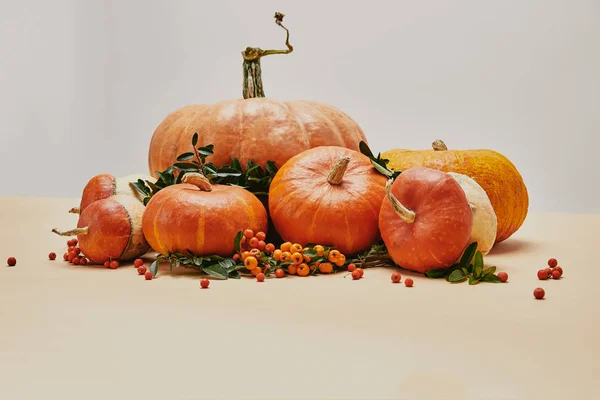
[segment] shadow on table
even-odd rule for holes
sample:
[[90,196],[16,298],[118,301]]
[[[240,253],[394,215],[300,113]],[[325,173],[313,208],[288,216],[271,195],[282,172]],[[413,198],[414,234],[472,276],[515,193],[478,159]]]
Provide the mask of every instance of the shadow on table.
[[528,250],[532,250],[535,248],[536,244],[530,241],[519,239],[510,239],[510,238],[505,241],[495,244],[489,254],[492,255],[499,255],[512,253],[517,252],[523,252]]

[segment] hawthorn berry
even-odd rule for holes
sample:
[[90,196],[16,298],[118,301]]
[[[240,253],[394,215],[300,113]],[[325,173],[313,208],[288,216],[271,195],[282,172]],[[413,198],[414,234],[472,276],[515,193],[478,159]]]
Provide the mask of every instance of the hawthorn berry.
[[69,256],[68,253],[64,253],[63,255],[63,259],[66,261],[67,261]]
[[247,237],[245,238],[250,239],[254,237],[255,236],[253,231],[250,229],[246,229],[244,232],[244,237]]
[[112,269],[114,269],[118,268],[120,264],[119,265],[119,261],[115,260],[111,260],[113,261],[110,261],[109,267]]
[[210,283],[211,282],[207,279],[201,279],[200,284],[201,288],[205,289],[209,287]]
[[560,279],[562,274],[559,270],[555,269],[553,269],[552,274],[552,278],[555,279]]
[[543,288],[536,288],[533,293],[535,298],[538,299],[543,299],[545,295],[545,292]]
[[353,280],[357,280],[361,278],[362,276],[359,270],[357,269],[351,273],[351,275]]
[[134,265],[135,267],[139,267],[143,266],[144,262],[141,258],[138,258],[134,260]]
[[12,257],[9,257],[7,260],[8,267],[9,266],[15,266],[16,264],[16,258]]
[[405,286],[408,287],[413,287],[414,281],[413,283],[413,279],[409,278],[408,277],[405,281]]
[[350,272],[352,272],[357,269],[356,265],[357,264],[351,263],[349,264],[348,265],[347,270]]
[[152,280],[153,278],[153,276],[152,272],[148,271],[144,274],[146,280]]
[[501,272],[497,274],[498,278],[504,283],[507,282],[508,278],[508,274],[505,272]]
[[548,273],[549,272],[545,269],[540,269],[542,270],[538,270],[537,275],[538,279],[543,280],[547,280],[549,276]]
[[558,263],[557,259],[553,258],[550,258],[548,261],[548,266],[552,268],[556,267],[558,264]]
[[139,275],[144,275],[146,272],[146,267],[142,265],[137,268],[137,271]]
[[279,268],[275,270],[275,276],[278,278],[283,278],[285,275],[285,273],[283,269]]
[[55,260],[56,258],[56,253],[52,252],[48,254],[50,255],[48,256],[50,260]]
[[256,238],[260,241],[265,241],[266,239],[266,234],[263,232],[259,232],[255,234]]
[[256,277],[258,282],[263,282],[265,279],[265,277],[264,273],[260,272],[262,273],[258,273]]
[[81,257],[79,260],[79,264],[82,265],[87,265],[87,259],[85,257]]
[[104,267],[106,268],[110,268],[110,260],[109,262],[108,260],[104,262]]
[[401,281],[401,274],[398,272],[393,272],[391,275],[391,279],[393,283],[397,283]]

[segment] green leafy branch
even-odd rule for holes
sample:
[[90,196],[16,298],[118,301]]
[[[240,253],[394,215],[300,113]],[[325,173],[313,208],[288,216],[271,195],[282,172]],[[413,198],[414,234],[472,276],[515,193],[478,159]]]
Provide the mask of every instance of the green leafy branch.
[[381,152],[375,157],[373,153],[365,141],[360,141],[359,146],[360,152],[364,155],[368,157],[375,168],[379,173],[393,180],[401,174],[401,171],[393,171],[387,168],[387,164],[388,164],[390,160],[381,158]]
[[467,247],[463,253],[459,262],[446,269],[437,269],[429,270],[425,275],[431,278],[445,278],[448,282],[455,283],[460,283],[468,280],[469,285],[474,285],[480,282],[499,283],[503,282],[499,278],[495,273],[497,267],[493,266],[485,268],[482,252],[477,250],[477,242],[473,242]]
[[144,206],[158,192],[168,186],[182,183],[183,174],[190,172],[203,174],[213,184],[217,184],[237,186],[248,190],[257,196],[267,196],[270,184],[278,169],[273,161],[268,161],[264,168],[249,160],[244,171],[238,159],[232,158],[230,163],[219,167],[211,162],[207,162],[207,158],[214,154],[214,144],[209,144],[204,146],[196,147],[198,143],[198,134],[194,133],[191,144],[194,151],[181,154],[177,157],[177,162],[162,171],[155,171],[158,177],[155,183],[140,179],[131,183],[137,191],[144,196],[143,200]]
[[389,254],[385,245],[382,241],[375,244],[368,250],[360,254],[358,254],[353,258],[348,261],[348,263],[353,263],[357,265],[357,267],[364,268],[375,267],[392,266],[397,266]]
[[160,263],[169,263],[171,272],[173,267],[177,267],[192,268],[217,279],[226,279],[230,278],[239,279],[240,275],[239,271],[245,267],[237,265],[233,259],[216,256],[198,256],[189,250],[187,250],[188,255],[177,253],[173,253],[166,255],[159,254],[156,260],[150,265],[150,271],[155,277],[158,272],[158,267]]

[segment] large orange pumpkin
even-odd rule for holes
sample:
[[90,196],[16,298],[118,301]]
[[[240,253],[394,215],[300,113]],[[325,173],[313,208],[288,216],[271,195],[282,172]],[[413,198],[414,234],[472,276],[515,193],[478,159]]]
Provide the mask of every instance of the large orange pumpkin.
[[446,146],[441,140],[433,142],[433,150],[417,150],[395,149],[382,153],[382,158],[389,159],[388,168],[401,171],[413,167],[422,166],[441,170],[447,172],[454,172],[466,175],[472,178],[486,191],[497,217],[497,228],[496,243],[506,240],[521,227],[527,215],[529,202],[528,192],[520,173],[510,160],[503,155],[495,151],[486,149],[464,150],[448,150]]
[[186,253],[187,249],[198,255],[217,255],[225,257],[233,255],[234,249],[234,238],[240,230],[251,229],[256,232],[267,231],[267,216],[266,209],[258,198],[248,191],[238,187],[226,185],[211,185],[205,177],[196,173],[187,173],[183,179],[183,183],[166,187],[154,195],[147,204],[142,221],[143,233],[153,249],[164,255],[171,253]]
[[385,196],[386,177],[376,171],[368,158],[359,152],[344,148],[331,146],[323,146],[302,152],[288,160],[279,170],[272,181],[269,192],[269,207],[271,218],[278,232],[284,240],[302,244],[311,243],[332,245],[345,254],[354,254],[366,250],[379,239],[378,216],[382,201]]
[[244,167],[250,159],[262,167],[271,159],[279,167],[293,156],[307,149],[325,145],[341,146],[356,150],[360,141],[366,141],[365,135],[359,125],[345,113],[331,105],[320,102],[305,100],[283,101],[265,97],[262,83],[260,59],[266,55],[291,53],[293,48],[289,43],[289,33],[281,23],[283,15],[276,13],[276,23],[287,31],[286,50],[265,50],[249,47],[242,53],[244,78],[243,99],[226,100],[215,104],[202,104],[185,106],[170,113],[157,127],[150,142],[148,162],[150,174],[156,177],[155,171],[162,171],[175,162],[178,155],[191,151],[191,141],[194,133],[199,133],[198,145],[214,144],[214,153],[209,160],[219,166],[229,163],[232,157],[237,158]]
[[417,167],[407,169],[393,181],[389,180],[386,189],[388,197],[382,202],[379,218],[379,226],[382,238],[394,262],[405,269],[425,273],[431,269],[446,268],[454,264],[460,257],[469,243],[473,221],[473,216],[466,194],[460,185],[452,176],[436,169]]

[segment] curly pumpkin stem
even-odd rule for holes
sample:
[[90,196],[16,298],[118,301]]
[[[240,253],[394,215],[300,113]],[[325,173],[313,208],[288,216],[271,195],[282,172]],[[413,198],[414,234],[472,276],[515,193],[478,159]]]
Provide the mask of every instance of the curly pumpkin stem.
[[285,44],[288,49],[282,50],[265,50],[255,47],[248,47],[243,51],[241,53],[244,59],[243,66],[244,79],[243,86],[243,95],[244,99],[261,97],[265,97],[262,81],[260,59],[265,56],[275,54],[288,54],[292,52],[293,48],[289,42],[289,31],[286,27],[282,25],[284,14],[276,12],[274,17],[276,24],[282,27],[286,32],[286,40]]
[[76,228],[71,230],[65,231],[62,232],[57,230],[56,228],[52,229],[52,232],[57,234],[61,236],[68,236],[85,235],[89,233],[89,227],[85,226],[87,227],[80,228]]
[[434,151],[447,151],[448,149],[444,142],[441,140],[436,140],[432,143],[432,147]]
[[330,184],[335,185],[341,184],[345,173],[349,164],[350,158],[348,157],[341,157],[335,162],[330,171],[327,179]]
[[391,186],[394,180],[390,179],[386,184],[386,193],[389,200],[394,210],[405,222],[409,223],[413,223],[415,219],[416,215],[414,211],[410,210],[403,205],[391,192]]
[[200,189],[200,190],[208,192],[212,191],[212,186],[209,180],[202,174],[194,172],[190,172],[185,174],[182,179],[182,183],[188,183],[194,185]]
[[69,213],[80,214],[80,208],[78,207],[74,207],[69,210]]

